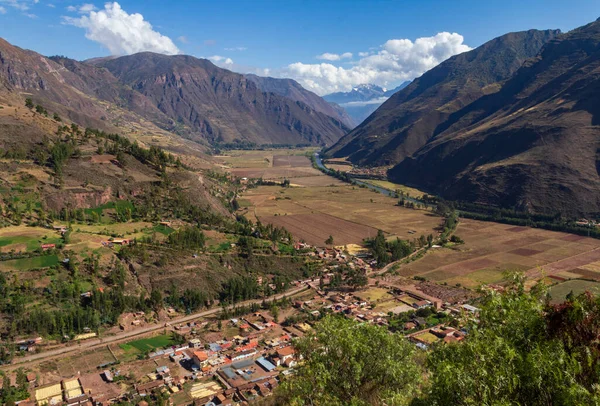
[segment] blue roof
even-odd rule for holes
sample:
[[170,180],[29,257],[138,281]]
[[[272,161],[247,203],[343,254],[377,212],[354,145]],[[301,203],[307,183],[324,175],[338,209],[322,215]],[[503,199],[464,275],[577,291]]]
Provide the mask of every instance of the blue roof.
[[267,360],[263,357],[260,358],[256,360],[257,363],[268,372],[270,372],[275,369],[276,369],[276,366]]
[[214,343],[209,344],[210,351],[216,352],[221,351],[222,347],[218,344]]

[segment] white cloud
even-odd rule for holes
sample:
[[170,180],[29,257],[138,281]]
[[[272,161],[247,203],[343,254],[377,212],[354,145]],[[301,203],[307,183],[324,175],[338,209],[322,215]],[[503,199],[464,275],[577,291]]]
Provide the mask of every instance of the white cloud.
[[360,57],[365,57],[371,54],[368,52],[359,52],[358,55]]
[[[31,4],[35,4],[38,2],[34,0],[0,0],[0,5],[5,5],[16,9],[22,11],[26,11],[30,9]],[[7,9],[4,7],[2,7],[5,11],[5,13]]]
[[92,4],[86,3],[79,7],[79,8],[78,12],[82,14],[87,14],[91,12],[91,11],[95,11],[98,9]]
[[39,17],[35,14],[31,13],[23,13],[23,15],[29,18],[33,19],[37,19]]
[[225,48],[223,49],[226,51],[244,51],[248,49],[245,47],[243,47],[239,46],[241,47]]
[[[407,39],[395,39],[389,40],[376,51],[371,53],[360,53],[361,58],[350,68],[339,67],[330,63],[308,64],[297,62],[289,65],[280,71],[278,75],[296,79],[305,87],[321,95],[339,91],[349,91],[352,87],[362,84],[376,84],[383,86],[396,82],[414,79],[453,55],[472,49],[463,43],[464,39],[462,35],[455,33],[442,32],[430,37],[417,38],[414,42]],[[321,59],[333,61],[342,59],[342,55],[332,54],[323,54]]]
[[369,105],[380,105],[384,103],[389,97],[383,96],[381,97],[365,101],[356,101],[344,103],[341,103],[340,106],[345,107],[363,107]]
[[230,58],[218,55],[215,55],[205,58],[208,59],[215,63],[215,64],[220,66],[225,65],[233,65],[234,63],[232,59]]
[[5,8],[1,6],[0,7],[0,14],[6,14],[7,12],[6,8]]
[[90,12],[98,10],[96,6],[94,4],[86,3],[79,6],[70,5],[66,7],[66,10],[70,12],[77,12],[81,14],[89,14]]
[[104,10],[87,12],[87,14],[79,18],[63,17],[63,23],[86,29],[85,37],[106,47],[114,55],[130,54],[139,52],[148,51],[172,55],[181,52],[169,37],[165,36],[154,30],[151,24],[139,13],[128,14],[117,2],[105,4]]
[[352,58],[353,54],[349,52],[347,52],[342,54],[328,53],[324,53],[315,57],[318,59],[332,61],[337,61],[343,59],[348,59]]
[[189,42],[186,36],[179,36],[177,39],[180,43],[187,44]]

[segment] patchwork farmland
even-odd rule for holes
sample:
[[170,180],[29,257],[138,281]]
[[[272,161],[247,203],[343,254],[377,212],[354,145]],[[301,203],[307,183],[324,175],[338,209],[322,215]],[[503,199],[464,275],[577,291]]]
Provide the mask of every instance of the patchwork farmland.
[[[466,219],[461,219],[456,234],[465,240],[465,244],[447,248],[435,248],[418,260],[394,268],[395,274],[402,279],[418,276],[433,282],[474,288],[484,284],[502,282],[505,272],[511,270],[524,272],[530,280],[536,280],[546,276],[553,283],[575,278],[581,278],[600,281],[600,240],[558,232]],[[408,240],[435,232],[442,219],[427,211],[408,209],[396,206],[396,200],[366,189],[346,184],[332,177],[320,175],[305,177],[290,177],[291,184],[299,187],[284,188],[277,186],[263,186],[246,191],[240,200],[243,204],[240,212],[253,220],[285,227],[297,238],[314,245],[322,246],[329,235],[333,236],[335,245],[362,244],[364,238],[373,237],[379,228],[390,238],[397,237]],[[290,152],[290,156],[272,157],[279,167],[296,165],[306,168],[301,160],[310,161],[304,156],[293,156]],[[418,191],[410,190],[411,195],[417,195]],[[389,187],[393,184],[378,185]],[[392,185],[396,188],[402,185]]]
[[[402,239],[409,239],[434,233],[442,219],[428,211],[409,209],[397,206],[397,200],[366,189],[344,184],[334,184],[330,186],[317,186],[284,188],[277,186],[263,186],[249,190],[241,197],[245,207],[242,211],[250,219],[285,227],[297,238],[313,245],[321,245],[332,234],[336,245],[361,244],[365,238],[374,237],[379,229],[383,230],[388,237],[398,237]],[[333,179],[325,175],[324,179]],[[292,179],[293,184],[297,179]]]
[[321,172],[313,168],[310,161],[306,156],[307,152],[315,151],[313,147],[303,149],[279,149],[255,151],[229,151],[227,155],[217,156],[216,158],[222,161],[222,166],[237,177],[258,178],[277,180],[296,178],[313,177],[318,177],[327,178]]
[[419,276],[429,280],[453,285],[458,284],[468,287],[476,287],[482,284],[497,283],[502,281],[504,271],[512,270],[525,272],[529,279],[536,280],[544,276],[555,282],[573,278],[583,278],[600,280],[600,244],[599,240],[558,232],[465,219],[461,219],[456,234],[465,240],[465,244],[451,248],[440,248],[432,250],[420,260],[396,268],[397,274],[403,277]]

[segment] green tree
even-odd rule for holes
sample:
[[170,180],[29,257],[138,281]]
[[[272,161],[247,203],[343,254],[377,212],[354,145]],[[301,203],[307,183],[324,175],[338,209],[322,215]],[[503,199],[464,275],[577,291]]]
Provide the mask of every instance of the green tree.
[[334,240],[332,235],[331,235],[325,240],[325,244],[328,245],[332,245],[334,244]]
[[31,98],[26,98],[25,102],[25,106],[30,109],[33,109],[34,107],[34,106],[33,102]]
[[[546,305],[546,289],[541,283],[528,292],[524,290],[524,276],[515,275],[503,294],[492,291],[487,292],[481,305],[480,321],[469,326],[469,334],[463,343],[436,347],[430,355],[427,363],[430,373],[430,387],[426,395],[416,404],[431,405],[596,405],[600,402],[597,386],[599,381],[597,344],[591,339],[591,333],[578,346],[572,335],[595,323],[594,335],[600,333],[599,323],[577,322],[577,314],[589,314],[590,310],[579,304],[575,305],[573,313],[565,313],[563,304],[557,309]],[[563,330],[572,332],[560,338],[560,325],[569,326]],[[555,326],[550,322],[553,314],[561,314]],[[595,320],[600,313],[596,309]]]
[[153,289],[151,293],[150,298],[150,306],[157,312],[162,309],[163,305],[163,300],[161,292],[157,289]]
[[297,370],[297,374],[283,384],[277,394],[276,404],[300,405],[356,405],[399,405],[408,404],[417,391],[421,376],[421,371],[414,360],[415,346],[397,334],[390,334],[384,327],[368,324],[360,324],[340,316],[328,316],[315,326],[314,331],[298,341],[296,347],[299,354],[304,357],[304,361]]
[[276,322],[278,322],[279,318],[279,308],[277,305],[273,304],[270,309],[271,314]]

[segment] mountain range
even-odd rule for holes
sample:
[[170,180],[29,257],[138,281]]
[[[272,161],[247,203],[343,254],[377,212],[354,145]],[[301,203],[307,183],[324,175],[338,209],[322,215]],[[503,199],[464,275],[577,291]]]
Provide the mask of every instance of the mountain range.
[[323,96],[323,99],[332,104],[340,106],[350,117],[354,123],[359,124],[361,123],[392,95],[409,85],[409,80],[401,84],[397,87],[393,89],[387,90],[379,86],[371,84],[365,84],[354,87],[350,92],[338,92]]
[[63,57],[45,57],[34,52],[21,49],[0,39],[0,87],[3,92],[30,96],[35,102],[47,106],[81,125],[110,130],[135,122],[137,126],[150,127],[178,135],[205,145],[212,144],[242,142],[260,144],[293,144],[331,145],[348,131],[352,123],[342,110],[335,108],[290,79],[258,79],[219,68],[207,60],[181,55],[169,56],[145,52],[116,58],[98,58],[82,62]]
[[511,33],[494,39],[471,51],[453,57],[429,71],[392,97],[364,122],[327,151],[330,156],[347,157],[356,164],[370,166],[393,166],[387,176],[393,181],[418,187],[452,200],[460,200],[518,209],[536,213],[583,215],[600,214],[600,20],[566,33],[554,30]]
[[[208,151],[210,147],[227,143],[282,144],[309,144],[329,147],[324,155],[347,159],[357,166],[390,168],[387,176],[394,182],[409,185],[451,199],[537,212],[583,215],[600,213],[600,31],[600,20],[566,33],[555,30],[532,30],[502,35],[470,51],[451,57],[410,83],[388,92],[375,85],[359,86],[350,92],[319,97],[292,80],[243,75],[218,67],[206,60],[183,55],[169,56],[145,52],[121,57],[97,58],[82,62],[59,56],[47,57],[12,45],[0,38],[0,98],[6,106],[19,105],[26,97],[74,123],[149,140],[163,139],[171,151]],[[0,117],[3,146],[17,149],[21,137],[42,140],[43,127],[25,124],[5,112]],[[375,106],[378,99],[389,98],[352,131],[356,117],[349,106]]]

